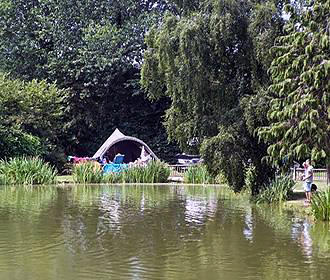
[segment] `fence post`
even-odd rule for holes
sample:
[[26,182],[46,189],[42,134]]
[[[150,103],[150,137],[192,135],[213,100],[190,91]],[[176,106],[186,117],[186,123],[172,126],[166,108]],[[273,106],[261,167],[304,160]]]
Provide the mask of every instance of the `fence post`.
[[293,170],[293,180],[296,181],[296,168],[294,165]]

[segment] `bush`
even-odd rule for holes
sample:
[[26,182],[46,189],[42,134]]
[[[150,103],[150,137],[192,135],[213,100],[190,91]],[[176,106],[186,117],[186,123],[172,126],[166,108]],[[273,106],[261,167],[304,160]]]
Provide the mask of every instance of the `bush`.
[[47,152],[41,142],[39,137],[26,133],[21,130],[16,129],[12,127],[8,128],[3,127],[0,123],[0,158],[25,156],[26,157],[36,157],[44,155]]
[[317,220],[330,221],[330,188],[329,188],[325,191],[315,193],[312,197],[311,205],[313,214],[314,216]]
[[57,173],[56,169],[52,167],[41,159],[36,157],[32,158],[20,157],[22,158],[15,158],[8,160],[0,160],[0,184],[10,184],[25,185],[46,184],[50,184],[54,183]]
[[255,198],[256,202],[259,203],[276,203],[286,201],[293,193],[293,188],[295,184],[295,182],[288,176],[280,176],[276,178],[268,185],[264,185],[264,186],[261,190],[261,191]]
[[188,169],[184,174],[184,181],[185,183],[200,184],[208,184],[215,183],[215,179],[209,174],[205,165],[195,165],[197,166],[192,166],[188,168]]
[[82,163],[78,164],[75,164],[72,169],[72,174],[74,182],[77,183],[85,184],[92,183],[101,183],[102,181],[103,173],[102,175],[102,170],[100,166],[97,162],[93,161],[90,161]]
[[50,84],[45,81],[39,81],[35,80],[29,81],[24,81],[16,79],[12,79],[9,75],[0,72],[0,106],[1,110],[0,119],[0,158],[25,156],[26,157],[35,157],[39,156],[44,158],[50,154],[58,154],[59,146],[58,141],[63,130],[63,99],[69,91],[60,89],[54,83]]

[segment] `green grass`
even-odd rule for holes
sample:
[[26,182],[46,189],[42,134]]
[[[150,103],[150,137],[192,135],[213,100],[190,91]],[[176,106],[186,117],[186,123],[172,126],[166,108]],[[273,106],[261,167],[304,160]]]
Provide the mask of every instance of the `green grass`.
[[318,191],[317,193],[313,194],[311,203],[312,211],[314,216],[317,220],[330,221],[330,188],[327,189],[323,191]]
[[56,182],[56,177],[57,173],[56,169],[51,166],[39,158],[35,157],[33,158],[20,157],[7,160],[0,160],[0,184],[7,185],[24,185],[51,184]]
[[145,166],[141,166],[131,167],[117,173],[109,173],[104,175],[103,182],[108,183],[163,183],[167,182],[170,174],[170,170],[168,166],[164,163],[160,161],[153,161]]
[[197,166],[192,166],[188,168],[188,169],[184,174],[184,183],[195,184],[213,184],[215,183],[215,179],[211,177],[209,173],[204,165],[195,165]]
[[278,203],[283,202],[289,199],[290,196],[292,196],[295,183],[290,177],[286,176],[280,176],[276,178],[268,185],[266,185],[256,197],[255,200],[257,204],[260,203]]
[[140,166],[132,167],[125,169],[120,172],[115,172],[111,173],[103,174],[101,169],[96,166],[94,162],[90,162],[78,164],[73,167],[72,173],[73,181],[76,183],[88,184],[91,183],[166,183],[170,174],[170,170],[166,164],[160,161],[153,161],[146,166]]
[[103,173],[102,175],[102,170],[99,165],[95,162],[94,161],[91,161],[82,163],[78,164],[75,164],[72,169],[72,177],[74,182],[77,183],[86,184],[97,183],[101,183],[102,181]]

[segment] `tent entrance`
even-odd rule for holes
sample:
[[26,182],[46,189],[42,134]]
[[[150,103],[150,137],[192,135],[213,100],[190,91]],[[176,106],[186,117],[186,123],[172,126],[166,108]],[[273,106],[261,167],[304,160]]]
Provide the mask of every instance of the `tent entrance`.
[[125,140],[118,142],[113,145],[108,149],[104,155],[107,159],[113,161],[115,155],[119,153],[125,155],[124,159],[124,163],[134,162],[136,160],[140,157],[142,148],[140,143],[130,140]]

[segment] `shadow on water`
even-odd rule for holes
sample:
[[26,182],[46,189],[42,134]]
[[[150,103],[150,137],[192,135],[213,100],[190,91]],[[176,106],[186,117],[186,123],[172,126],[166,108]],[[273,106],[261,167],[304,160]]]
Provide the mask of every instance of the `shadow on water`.
[[245,199],[222,187],[208,186],[153,186],[131,185],[103,186],[77,186],[70,188],[43,187],[39,188],[5,187],[0,190],[0,279],[220,279],[240,279],[244,278],[263,279],[323,279],[330,271],[328,264],[330,232],[327,224],[315,224],[306,218],[297,217],[279,207],[253,206]]

